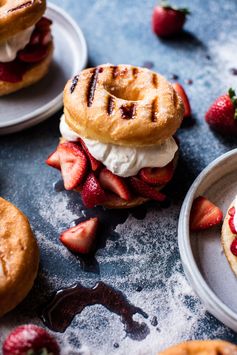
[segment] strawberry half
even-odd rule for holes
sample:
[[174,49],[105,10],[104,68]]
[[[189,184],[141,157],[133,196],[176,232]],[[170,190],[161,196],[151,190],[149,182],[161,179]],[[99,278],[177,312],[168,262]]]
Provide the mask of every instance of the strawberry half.
[[19,60],[14,60],[16,61],[5,63],[1,63],[0,61],[0,81],[8,82],[11,83],[15,83],[19,82],[23,79],[23,75],[24,75],[28,68],[28,65],[20,62]]
[[168,183],[172,178],[174,170],[173,163],[174,162],[170,162],[169,164],[161,168],[144,168],[140,170],[139,175],[140,179],[147,183],[151,185],[158,185],[156,184],[162,185]]
[[126,184],[125,179],[122,178],[114,174],[110,171],[108,169],[104,168],[105,169],[102,169],[99,175],[99,180],[101,185],[104,189],[109,190],[113,192],[123,199],[129,201],[127,200],[131,200],[131,194]]
[[235,234],[237,234],[237,232],[235,228],[234,219],[235,211],[235,207],[233,207],[229,209],[228,213],[230,217],[228,221],[229,225],[230,228],[232,233]]
[[44,162],[48,165],[59,170],[61,170],[60,162],[59,157],[58,151],[56,150],[51,154],[50,154],[46,161]]
[[95,173],[90,173],[87,178],[83,186],[82,191],[82,199],[85,206],[89,208],[93,208],[95,206],[103,204],[106,200],[106,194],[104,190],[101,186],[98,180],[94,174]]
[[236,94],[234,90],[230,88],[228,94],[223,95],[218,98],[212,105],[207,112],[205,116],[206,122],[214,129],[222,133],[230,135],[237,135],[237,98]]
[[150,186],[143,181],[135,177],[130,177],[129,180],[131,187],[136,194],[140,196],[154,200],[161,202],[166,200],[166,196],[162,193],[161,193],[154,188]]
[[223,214],[221,210],[209,200],[202,196],[200,196],[194,200],[191,211],[190,216],[190,227],[191,231],[200,231],[214,226],[220,224],[223,218]]
[[65,190],[72,190],[83,181],[86,175],[87,169],[87,159],[82,149],[75,143],[69,142],[58,145],[57,152],[58,152],[61,169]]
[[164,0],[162,6],[156,6],[153,11],[152,20],[152,26],[153,32],[157,35],[161,37],[169,37],[178,34],[182,29],[186,20],[186,16],[190,14],[189,10],[185,8],[180,8],[172,7],[166,3]]
[[38,45],[27,45],[24,49],[18,52],[18,57],[22,62],[29,63],[36,63],[41,61],[46,58],[49,52],[49,48],[48,46]]
[[2,351],[3,355],[21,355],[32,354],[59,355],[60,351],[59,347],[55,339],[48,333],[44,329],[32,324],[24,325],[18,327],[11,332],[6,339],[3,344]]
[[89,160],[91,165],[92,171],[97,171],[102,165],[102,163],[94,158],[90,153],[87,147],[82,139],[80,139],[80,144],[81,142],[82,147],[86,154]]
[[184,89],[181,84],[177,83],[173,83],[172,85],[176,92],[178,93],[182,100],[184,105],[184,118],[190,117],[192,112],[191,113],[191,108],[188,97]]
[[49,19],[45,17],[42,17],[36,24],[35,26],[37,30],[38,29],[42,31],[43,29],[43,31],[49,29],[49,28],[52,24],[52,21]]
[[96,217],[95,217],[80,223],[76,226],[69,229],[63,232],[60,237],[60,241],[70,250],[76,253],[86,254],[90,253],[93,249],[95,242],[96,234],[99,222],[98,218]]

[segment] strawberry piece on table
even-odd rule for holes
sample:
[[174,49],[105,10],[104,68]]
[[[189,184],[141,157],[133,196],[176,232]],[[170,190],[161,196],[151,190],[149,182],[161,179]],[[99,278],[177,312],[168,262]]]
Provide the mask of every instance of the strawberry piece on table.
[[3,355],[21,355],[32,354],[59,355],[60,351],[59,347],[55,339],[47,332],[42,328],[32,324],[24,325],[18,327],[11,332],[6,339],[3,344],[2,351]]
[[153,32],[157,35],[161,37],[168,37],[173,36],[181,32],[187,17],[190,13],[188,9],[184,8],[180,8],[172,7],[163,1],[163,5],[162,3],[161,6],[156,6],[153,11],[152,20],[152,26]]
[[151,185],[162,185],[168,183],[172,178],[174,170],[173,163],[174,162],[170,162],[169,164],[163,167],[159,168],[144,168],[140,170],[139,175],[140,179],[147,183]]
[[65,190],[72,190],[83,181],[86,175],[87,169],[87,159],[82,149],[75,143],[69,142],[58,145],[57,152],[58,152],[61,169]]
[[223,218],[223,214],[221,210],[214,204],[203,196],[200,196],[194,200],[191,211],[190,216],[190,227],[191,231],[199,231],[207,229],[216,225],[220,224]]
[[77,226],[71,228],[66,231],[63,232],[60,237],[60,241],[70,250],[76,253],[86,254],[90,253],[93,249],[95,242],[96,234],[99,222],[98,218],[96,217],[79,223]]
[[99,176],[99,180],[101,185],[104,189],[109,190],[113,192],[123,199],[129,201],[127,200],[131,200],[131,194],[126,184],[125,179],[114,174],[110,171],[105,168],[100,172]]
[[102,163],[93,157],[90,153],[87,147],[82,139],[80,139],[80,142],[91,164],[92,171],[97,171],[102,165]]
[[56,150],[51,154],[50,154],[46,161],[45,161],[47,165],[51,166],[52,167],[60,170],[61,168],[60,164],[59,155],[57,150]]
[[173,87],[177,93],[178,93],[182,100],[184,105],[184,118],[190,117],[192,112],[191,113],[191,108],[188,97],[184,89],[181,84],[177,83],[172,83]]
[[27,45],[24,49],[18,52],[18,57],[22,62],[29,63],[36,63],[41,61],[46,58],[49,52],[49,48],[48,46],[38,45]]
[[140,196],[154,200],[161,202],[165,201],[166,200],[166,196],[162,193],[158,191],[153,187],[150,186],[143,181],[135,177],[130,177],[129,180],[131,186],[135,193]]
[[89,208],[93,208],[95,206],[103,204],[106,200],[106,194],[104,190],[101,186],[98,180],[94,174],[95,173],[90,173],[87,178],[83,186],[82,191],[82,199],[85,206]]
[[214,129],[222,133],[232,135],[237,135],[237,98],[236,94],[234,90],[230,88],[228,94],[223,95],[218,98],[212,105],[207,112],[205,116],[206,122]]

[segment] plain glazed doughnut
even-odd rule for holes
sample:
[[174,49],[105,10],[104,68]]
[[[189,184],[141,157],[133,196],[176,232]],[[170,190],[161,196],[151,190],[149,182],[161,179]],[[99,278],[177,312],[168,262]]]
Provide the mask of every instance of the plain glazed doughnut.
[[67,123],[71,129],[83,137],[106,143],[135,147],[159,144],[166,139],[174,134],[181,124],[184,110],[182,101],[172,86],[163,76],[144,68],[136,67],[129,65],[121,65],[117,66],[107,65],[100,65],[99,67],[83,70],[80,74],[68,81],[64,91],[65,118]]

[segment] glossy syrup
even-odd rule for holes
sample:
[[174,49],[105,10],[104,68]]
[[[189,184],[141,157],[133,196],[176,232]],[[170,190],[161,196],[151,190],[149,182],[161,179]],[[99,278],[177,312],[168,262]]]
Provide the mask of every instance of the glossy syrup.
[[56,332],[64,332],[71,323],[76,314],[80,314],[86,307],[98,304],[103,306],[112,312],[120,316],[121,321],[124,325],[124,330],[129,337],[135,340],[143,340],[149,333],[149,327],[143,322],[134,321],[133,316],[138,313],[146,319],[148,316],[143,310],[131,304],[123,294],[122,292],[102,282],[98,282],[93,288],[88,288],[83,286],[79,283],[68,288],[62,289],[57,292],[52,300],[43,311],[41,318],[42,318],[44,324],[50,329]]

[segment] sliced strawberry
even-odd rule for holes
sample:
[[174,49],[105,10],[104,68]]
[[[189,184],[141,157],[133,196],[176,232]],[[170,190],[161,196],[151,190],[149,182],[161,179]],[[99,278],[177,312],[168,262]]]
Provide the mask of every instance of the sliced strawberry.
[[231,231],[233,234],[237,234],[237,233],[234,222],[235,208],[236,207],[232,207],[228,212],[228,213],[230,216],[229,221],[228,219],[229,226],[231,230]]
[[41,61],[46,58],[49,52],[49,48],[48,46],[36,45],[27,45],[24,49],[18,52],[18,57],[22,62],[31,63],[36,63]]
[[198,231],[210,228],[211,227],[220,224],[223,218],[223,214],[221,210],[215,205],[203,196],[200,196],[194,200],[191,211],[190,216],[190,227],[191,231]]
[[57,169],[61,170],[60,162],[59,157],[58,151],[56,150],[50,155],[49,156],[45,162],[46,162],[46,164]]
[[184,118],[190,117],[191,115],[191,108],[188,97],[184,89],[181,85],[182,84],[177,83],[173,83],[173,87],[179,95],[181,98],[183,102],[184,106]]
[[94,173],[90,173],[87,178],[83,186],[82,193],[82,199],[85,206],[89,208],[93,208],[94,206],[103,204],[106,200],[106,195],[105,191],[104,191]]
[[30,39],[30,43],[29,44],[33,45],[37,45],[41,43],[41,33],[39,31],[35,30],[34,30],[32,34]]
[[51,31],[45,31],[41,33],[41,36],[40,41],[41,45],[46,46],[52,41],[52,36]]
[[99,180],[101,185],[104,189],[109,190],[113,192],[123,199],[127,201],[131,199],[131,194],[124,179],[114,174],[110,171],[108,169],[104,168],[105,169],[102,169],[99,175]]
[[46,30],[50,28],[49,27],[52,25],[52,21],[49,19],[45,17],[42,17],[36,24],[36,26],[35,24],[36,29],[42,30]]
[[96,236],[96,232],[98,227],[99,221],[97,217],[95,217],[80,223],[76,226],[69,229],[63,232],[60,237],[60,241],[70,250],[76,253],[86,254],[90,253],[93,249]]
[[165,200],[166,198],[166,196],[158,191],[153,187],[150,186],[143,181],[135,177],[130,177],[129,180],[131,186],[134,191],[137,195],[161,202]]
[[87,147],[82,139],[80,139],[80,142],[87,156],[90,161],[92,170],[95,171],[97,171],[102,165],[102,163],[94,158],[90,153]]
[[174,162],[170,162],[169,164],[161,168],[145,168],[141,169],[139,173],[139,177],[144,181],[149,184],[154,185],[160,184],[161,185],[168,183],[172,178],[174,170],[173,163]]
[[69,142],[65,142],[67,143],[60,144],[57,149],[58,154],[63,178],[64,182],[64,186],[66,190],[72,190],[83,181],[86,175],[87,169],[87,159],[82,149],[75,143]]
[[230,249],[233,255],[236,256],[237,256],[237,238],[236,238],[232,241]]
[[27,65],[23,64],[25,63],[21,63],[17,60],[14,60],[16,61],[5,63],[0,63],[0,81],[2,81],[12,83],[16,83],[22,81],[24,73],[27,71]]

